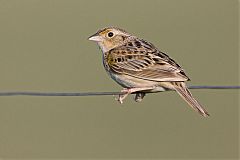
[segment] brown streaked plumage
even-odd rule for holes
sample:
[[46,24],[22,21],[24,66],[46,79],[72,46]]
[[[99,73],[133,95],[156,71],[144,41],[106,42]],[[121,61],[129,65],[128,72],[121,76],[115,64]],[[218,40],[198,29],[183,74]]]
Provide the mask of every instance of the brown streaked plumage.
[[109,75],[119,84],[125,88],[121,91],[125,94],[119,96],[118,100],[121,104],[124,98],[126,98],[128,94],[136,93],[135,101],[141,101],[147,92],[155,92],[167,90],[175,90],[194,110],[198,111],[201,115],[205,116],[209,115],[205,109],[195,100],[184,82],[190,80],[187,76],[182,68],[172,59],[167,55],[159,50],[152,44],[142,39],[140,39],[132,35],[121,29],[114,27],[108,27],[100,30],[88,39],[97,42],[103,53],[103,63],[106,70]]

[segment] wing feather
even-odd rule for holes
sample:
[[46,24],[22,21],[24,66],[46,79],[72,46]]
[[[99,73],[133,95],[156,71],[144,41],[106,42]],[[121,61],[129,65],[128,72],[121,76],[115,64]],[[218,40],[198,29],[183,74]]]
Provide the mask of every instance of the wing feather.
[[117,74],[123,74],[134,77],[147,80],[154,81],[186,81],[190,79],[186,75],[181,67],[177,63],[164,53],[160,51],[151,44],[143,40],[137,39],[128,46],[129,42],[122,46],[114,48],[107,53],[107,61],[110,69]]

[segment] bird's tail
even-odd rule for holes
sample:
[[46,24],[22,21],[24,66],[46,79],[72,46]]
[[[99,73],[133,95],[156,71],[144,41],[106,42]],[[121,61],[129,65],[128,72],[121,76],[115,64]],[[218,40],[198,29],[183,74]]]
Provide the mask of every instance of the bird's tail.
[[170,82],[172,85],[172,89],[173,89],[188,103],[192,108],[198,112],[203,116],[206,117],[210,115],[208,113],[196,99],[194,99],[191,93],[184,82]]

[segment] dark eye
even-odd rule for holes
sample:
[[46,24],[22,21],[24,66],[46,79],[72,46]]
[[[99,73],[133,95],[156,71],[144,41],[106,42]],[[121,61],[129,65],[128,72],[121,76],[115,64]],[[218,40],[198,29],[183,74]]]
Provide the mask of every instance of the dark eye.
[[114,33],[113,35],[113,32],[108,32],[108,37],[113,37]]

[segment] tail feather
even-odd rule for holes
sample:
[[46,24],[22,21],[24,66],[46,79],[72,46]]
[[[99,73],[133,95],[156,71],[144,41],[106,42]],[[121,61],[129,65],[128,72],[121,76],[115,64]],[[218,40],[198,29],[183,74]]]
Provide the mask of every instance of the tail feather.
[[209,114],[196,99],[194,99],[191,93],[184,82],[173,82],[172,84],[174,85],[173,89],[176,90],[177,93],[191,106],[194,110],[198,111],[201,115],[205,117],[209,116]]

